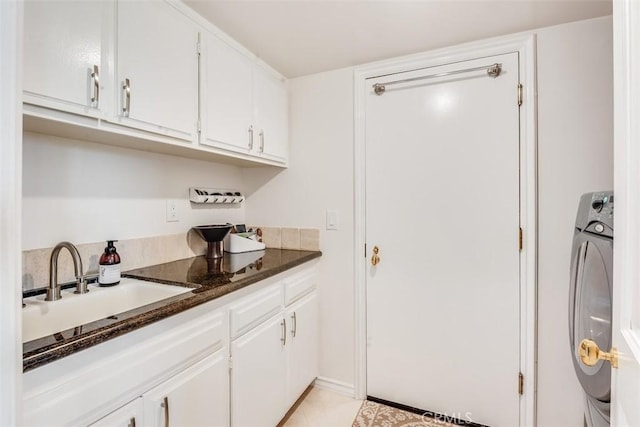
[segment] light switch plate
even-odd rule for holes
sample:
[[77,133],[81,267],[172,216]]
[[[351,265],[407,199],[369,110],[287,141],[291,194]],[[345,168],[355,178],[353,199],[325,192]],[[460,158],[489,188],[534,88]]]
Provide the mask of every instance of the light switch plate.
[[326,213],[326,229],[329,230],[338,230],[338,212],[334,210],[328,210]]

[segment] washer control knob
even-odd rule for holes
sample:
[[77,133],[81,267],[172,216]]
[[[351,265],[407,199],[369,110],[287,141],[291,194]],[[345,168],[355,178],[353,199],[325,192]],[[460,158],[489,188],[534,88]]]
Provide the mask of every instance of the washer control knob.
[[603,207],[605,203],[605,201],[601,199],[597,200],[594,200],[592,203],[592,207],[597,213],[601,212]]
[[604,231],[604,227],[603,224],[599,223],[597,223],[594,228],[595,231],[599,233],[602,233]]

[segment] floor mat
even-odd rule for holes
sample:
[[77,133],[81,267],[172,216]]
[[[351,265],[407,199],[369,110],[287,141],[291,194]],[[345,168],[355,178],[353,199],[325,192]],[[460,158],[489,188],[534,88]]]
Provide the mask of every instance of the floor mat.
[[378,403],[365,400],[362,405],[351,427],[459,427],[444,421],[413,413]]

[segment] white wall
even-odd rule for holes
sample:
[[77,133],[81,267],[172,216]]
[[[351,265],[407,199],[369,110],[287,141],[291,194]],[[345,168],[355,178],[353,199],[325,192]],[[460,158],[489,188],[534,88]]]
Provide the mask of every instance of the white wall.
[[21,112],[22,82],[21,71],[22,55],[21,51],[22,39],[22,12],[23,4],[18,2],[1,1],[0,7],[0,77],[0,255],[0,425],[6,426],[22,425],[22,350],[21,333],[22,315],[20,305],[21,294],[20,290],[21,266],[20,248],[21,242],[20,228],[21,212],[21,175],[22,163],[21,142],[22,116]]
[[547,28],[538,32],[538,102],[539,132],[538,137],[539,187],[538,336],[538,425],[542,427],[582,426],[582,390],[574,373],[570,357],[568,329],[568,292],[571,244],[579,195],[591,191],[613,189],[613,107],[612,24],[611,17],[597,19]]
[[[582,394],[571,365],[567,332],[569,255],[576,206],[580,193],[612,187],[612,58],[611,17],[607,17],[538,30],[539,155],[539,278],[538,423],[539,427],[569,427],[582,425]],[[279,174],[265,170],[246,170],[245,175],[251,189],[247,210],[248,222],[269,225],[286,224],[325,228],[325,209],[337,208],[341,215],[341,229],[335,232],[323,231],[320,239],[323,252],[321,294],[321,375],[350,385],[354,383],[353,313],[353,83],[352,68],[296,78],[290,82],[290,125],[292,149],[291,169]]]
[[[291,147],[290,168],[279,173],[269,168],[246,169],[244,173],[247,195],[247,223],[270,226],[287,225],[320,229],[320,243],[323,254],[320,264],[320,282],[319,293],[321,322],[320,327],[320,375],[353,386],[354,345],[353,230],[353,74],[350,68],[290,80],[290,133]],[[325,212],[330,209],[339,213],[339,230],[325,230]]]
[[[237,167],[110,146],[82,141],[77,141],[33,133],[24,133],[23,202],[23,250],[51,247],[64,239],[76,244],[104,241],[108,239],[128,239],[186,232],[194,225],[225,222],[244,223],[244,206],[208,206],[191,205],[188,199],[188,187],[242,188],[241,168]],[[166,222],[166,199],[174,199],[178,201],[179,222]]]

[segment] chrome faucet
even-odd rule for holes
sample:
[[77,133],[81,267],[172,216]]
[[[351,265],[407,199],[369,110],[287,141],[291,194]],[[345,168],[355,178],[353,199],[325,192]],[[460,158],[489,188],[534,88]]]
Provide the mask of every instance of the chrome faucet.
[[46,292],[46,301],[55,301],[61,298],[61,287],[58,283],[57,272],[57,266],[59,254],[62,248],[66,248],[70,253],[73,260],[76,279],[76,289],[75,293],[82,294],[88,292],[87,283],[83,275],[83,269],[81,257],[76,247],[72,243],[66,242],[61,242],[55,246],[52,252],[50,260],[50,275],[49,286]]

